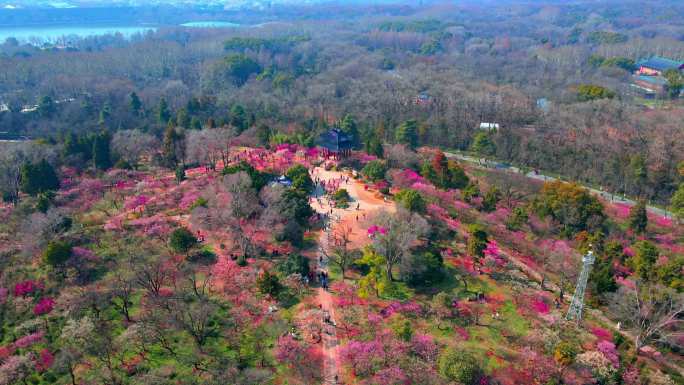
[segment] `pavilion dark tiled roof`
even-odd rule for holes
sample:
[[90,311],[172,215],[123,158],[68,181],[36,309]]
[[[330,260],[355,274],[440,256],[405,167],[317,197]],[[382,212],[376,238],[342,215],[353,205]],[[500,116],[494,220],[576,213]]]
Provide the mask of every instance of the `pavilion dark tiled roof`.
[[332,152],[339,152],[351,149],[353,145],[353,141],[351,136],[338,129],[334,128],[327,131],[320,135],[317,141],[317,145],[326,149]]

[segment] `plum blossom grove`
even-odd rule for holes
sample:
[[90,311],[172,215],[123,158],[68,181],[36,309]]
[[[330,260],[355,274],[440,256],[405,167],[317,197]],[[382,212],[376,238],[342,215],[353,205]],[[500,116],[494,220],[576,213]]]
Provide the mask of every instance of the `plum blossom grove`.
[[[0,314],[4,332],[0,337],[0,384],[35,383],[198,383],[263,384],[282,383],[407,384],[537,384],[634,383],[651,378],[677,381],[675,350],[681,348],[681,317],[682,227],[651,215],[644,233],[629,230],[629,209],[598,200],[605,211],[601,227],[577,223],[573,213],[588,209],[572,198],[582,193],[565,186],[513,186],[534,193],[529,196],[508,191],[493,171],[445,161],[437,150],[391,146],[385,158],[355,150],[346,158],[335,158],[315,147],[272,143],[268,148],[212,146],[204,156],[193,147],[186,165],[171,169],[142,157],[135,170],[114,169],[96,174],[74,169],[59,170],[63,183],[42,213],[35,198],[32,208],[11,207],[7,228],[17,234],[17,243],[1,250],[14,264],[0,274]],[[591,248],[599,255],[588,289],[588,315],[582,324],[566,323],[563,317],[582,254]],[[647,303],[653,307],[635,317],[634,306]],[[617,306],[614,299],[626,295],[634,299]],[[212,135],[192,135],[195,141]],[[411,160],[404,165],[397,153]]]

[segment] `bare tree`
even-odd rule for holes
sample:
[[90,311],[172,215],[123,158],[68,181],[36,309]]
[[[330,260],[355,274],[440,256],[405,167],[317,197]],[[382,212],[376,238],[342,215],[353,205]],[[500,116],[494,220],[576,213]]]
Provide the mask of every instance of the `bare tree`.
[[45,213],[35,212],[23,221],[20,230],[20,237],[24,242],[24,252],[28,255],[35,253],[43,249],[49,241],[57,238],[68,230],[72,221],[63,214],[61,210],[51,208]]
[[30,162],[35,163],[44,159],[54,165],[57,159],[57,147],[31,143],[1,143],[2,147],[0,153],[0,198],[15,203],[19,200],[19,195],[21,176],[21,168],[25,163]]
[[190,302],[184,301],[175,301],[173,308],[173,315],[174,319],[179,326],[190,334],[200,348],[206,343],[208,337],[218,331],[219,326],[213,318],[213,314],[217,311],[217,306],[208,299],[204,298],[199,300]]
[[388,163],[389,167],[402,169],[411,168],[417,168],[419,165],[419,159],[418,154],[402,144],[396,144],[392,145],[384,145],[384,156]]
[[682,317],[684,313],[684,294],[675,291],[657,284],[637,281],[633,288],[623,286],[615,293],[611,295],[609,306],[613,314],[633,333],[635,340],[635,347],[638,353],[639,349],[650,342],[657,342],[681,347],[682,339],[684,335],[684,321]]
[[245,172],[224,176],[220,183],[215,183],[207,188],[203,196],[207,201],[207,207],[198,207],[193,210],[190,222],[197,226],[208,229],[220,229],[239,224],[240,220],[249,218],[258,213],[260,208],[256,193],[251,186],[251,180]]
[[119,157],[135,167],[142,156],[149,155],[158,148],[160,144],[158,139],[152,135],[143,132],[139,130],[122,130],[117,132],[113,135],[111,144],[114,151]]
[[344,280],[346,270],[356,257],[355,249],[350,248],[352,241],[351,239],[352,229],[349,225],[342,225],[335,230],[331,235],[331,239],[328,240],[327,248],[322,248],[322,251],[330,261],[339,267],[341,271],[343,280]]
[[119,310],[120,313],[125,317],[127,322],[133,322],[130,313],[130,309],[133,304],[132,299],[135,289],[136,277],[130,270],[124,269],[119,269],[114,275],[111,281],[111,297],[112,305]]
[[240,172],[235,174],[224,176],[222,183],[225,188],[231,195],[232,199],[229,200],[229,206],[233,216],[237,218],[247,218],[257,213],[259,206],[257,199],[257,195],[252,186],[252,182],[249,176],[245,172]]
[[386,258],[386,273],[389,280],[395,280],[392,271],[395,265],[401,262],[402,260],[411,256],[411,249],[415,246],[417,241],[429,231],[429,225],[426,220],[419,215],[403,209],[399,209],[394,213],[390,213],[384,210],[378,212],[371,222],[383,229],[382,232],[376,233],[373,242],[374,249]]
[[18,202],[19,196],[20,184],[21,178],[20,171],[22,162],[18,152],[13,148],[8,148],[1,152],[0,153],[0,194],[2,194],[2,199],[14,203]]
[[160,291],[165,284],[171,279],[171,272],[169,269],[161,259],[157,257],[152,261],[140,260],[135,264],[134,271],[136,284],[143,288],[152,298],[156,298],[160,296]]
[[91,346],[91,342],[95,333],[95,326],[90,318],[85,317],[77,320],[72,319],[68,319],[61,332],[59,339],[61,348],[59,353],[56,358],[56,366],[68,372],[71,378],[72,385],[77,385],[76,370],[82,359],[89,351]]
[[[549,249],[545,249],[541,255],[541,259],[540,263],[549,268],[557,274],[557,282],[559,291],[558,298],[560,302],[564,302],[565,291],[576,279],[581,262],[579,256],[573,254],[572,250],[566,246],[554,246]],[[544,282],[548,275],[542,271],[542,281]],[[546,268],[541,269],[546,271]]]
[[148,307],[141,316],[138,322],[140,335],[139,336],[151,344],[158,344],[166,351],[173,356],[176,356],[176,351],[173,345],[173,340],[169,332],[171,325],[169,321],[165,310],[154,307]]
[[189,161],[207,165],[214,169],[219,160],[223,160],[223,164],[226,164],[229,147],[229,141],[232,136],[231,130],[224,128],[219,128],[215,129],[205,129],[198,131],[187,131],[186,150]]

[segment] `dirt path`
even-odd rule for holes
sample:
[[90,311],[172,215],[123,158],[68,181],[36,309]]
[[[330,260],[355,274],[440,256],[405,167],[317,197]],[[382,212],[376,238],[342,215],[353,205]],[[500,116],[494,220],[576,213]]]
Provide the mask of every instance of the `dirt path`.
[[[329,314],[329,323],[324,320],[322,338],[324,359],[323,364],[323,371],[324,373],[323,384],[339,384],[339,365],[338,348],[339,342],[336,330],[336,314],[333,299],[331,293],[322,287],[317,289],[317,302],[320,304],[324,314]],[[316,271],[328,271],[328,261],[324,254],[319,252],[318,255],[319,260]],[[327,233],[322,233],[320,237],[320,247],[327,247]]]
[[[312,179],[329,183],[339,183],[339,188],[347,189],[352,201],[347,209],[333,207],[326,197],[323,189],[319,186],[313,195],[311,206],[317,212],[327,217],[325,229],[319,235],[319,249],[316,256],[317,271],[329,271],[329,262],[325,252],[328,248],[328,244],[336,227],[345,226],[351,230],[351,236],[354,248],[363,246],[368,243],[365,228],[366,219],[374,212],[381,209],[393,211],[394,207],[393,203],[379,198],[372,192],[365,189],[362,183],[353,179],[350,174],[337,171],[327,171],[321,168],[315,168],[312,172]],[[324,384],[340,384],[340,365],[338,353],[339,341],[336,330],[336,313],[332,294],[322,288],[318,288],[316,301],[321,305],[324,312],[328,312],[330,319],[329,323],[324,322],[323,342],[324,356]]]
[[366,190],[363,183],[352,178],[350,174],[337,171],[327,171],[322,168],[315,168],[312,172],[312,178],[329,183],[334,183],[343,177],[349,180],[339,182],[339,188],[347,190],[352,200],[346,209],[333,207],[324,195],[323,189],[319,187],[314,193],[314,197],[311,202],[312,208],[317,212],[324,215],[328,215],[332,222],[331,231],[344,226],[351,230],[352,248],[361,248],[369,242],[366,232],[368,219],[378,210],[394,211],[395,207],[393,201],[386,201],[376,195],[374,191]]

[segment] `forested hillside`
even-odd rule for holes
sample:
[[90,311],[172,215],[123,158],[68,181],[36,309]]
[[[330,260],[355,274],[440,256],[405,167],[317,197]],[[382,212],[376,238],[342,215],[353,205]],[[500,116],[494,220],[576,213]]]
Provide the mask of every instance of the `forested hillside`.
[[[631,64],[652,54],[684,59],[684,28],[681,24],[681,6],[675,2],[655,2],[637,6],[621,2],[602,4],[515,6],[436,5],[416,8],[389,6],[374,11],[360,7],[357,16],[344,7],[336,18],[331,10],[322,7],[317,20],[312,10],[274,24],[256,28],[220,30],[166,29],[128,42],[116,37],[88,38],[65,50],[41,50],[8,42],[2,45],[0,95],[10,111],[0,112],[0,130],[56,139],[70,132],[139,128],[159,135],[170,117],[180,116],[186,129],[212,121],[219,126],[233,119],[231,108],[245,110],[246,126],[266,125],[275,132],[310,136],[348,113],[358,120],[365,137],[375,136],[384,141],[394,141],[396,127],[403,121],[415,119],[420,128],[420,143],[464,150],[470,148],[480,122],[498,122],[503,129],[489,135],[494,144],[482,154],[605,186],[609,189],[667,204],[676,187],[676,164],[682,160],[682,108],[679,102],[667,102],[658,108],[647,108],[628,93]],[[584,98],[579,91],[587,83],[611,90],[604,96]],[[169,116],[158,116],[163,98],[168,106]],[[141,105],[131,109],[131,93],[137,93]],[[21,106],[40,106],[33,113],[20,113]],[[597,66],[596,57],[624,60],[603,61]],[[549,101],[539,109],[537,99]]]
[[[35,46],[8,39],[0,50],[0,384],[227,385],[345,384],[350,385],[675,385],[684,382],[684,102],[678,97],[684,82],[677,67],[662,71],[662,91],[648,97],[635,91],[635,71],[651,71],[640,60],[657,56],[672,68],[684,59],[684,6],[678,2],[507,2],[374,5],[324,4],[245,11],[253,21],[271,21],[255,28],[163,28],[140,37],[103,36]],[[613,194],[626,194],[632,200],[615,200]]]

